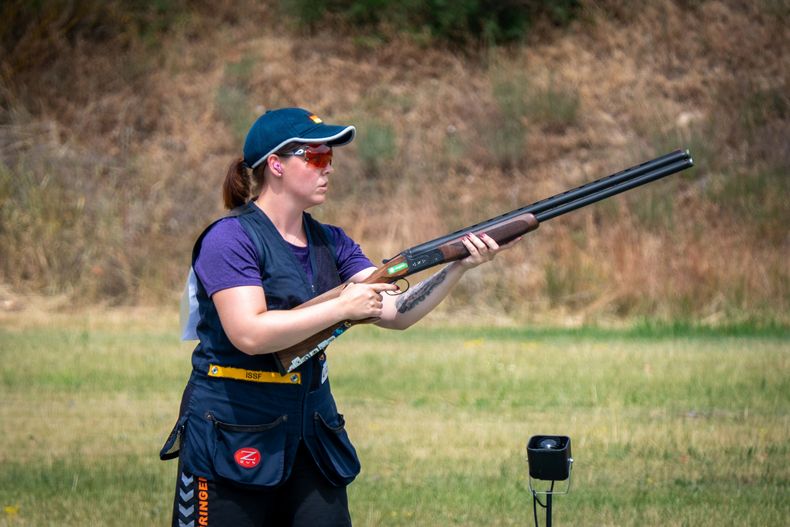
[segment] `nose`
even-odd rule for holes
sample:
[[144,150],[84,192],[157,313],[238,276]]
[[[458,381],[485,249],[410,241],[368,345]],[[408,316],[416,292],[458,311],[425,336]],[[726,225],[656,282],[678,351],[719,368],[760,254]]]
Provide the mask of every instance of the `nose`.
[[330,163],[322,170],[322,174],[326,175],[327,176],[333,172],[334,171],[333,167],[331,163]]

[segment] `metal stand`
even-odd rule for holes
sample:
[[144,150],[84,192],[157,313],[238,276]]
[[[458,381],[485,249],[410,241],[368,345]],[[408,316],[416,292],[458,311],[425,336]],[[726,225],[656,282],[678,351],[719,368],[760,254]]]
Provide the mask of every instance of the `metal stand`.
[[[554,479],[551,481],[551,485],[549,491],[539,491],[534,489],[532,483],[532,477],[529,478],[529,487],[533,497],[533,508],[535,527],[539,526],[537,511],[538,505],[546,510],[545,516],[546,520],[546,527],[552,527],[552,498],[554,494],[562,495],[566,494],[570,491],[571,483],[571,479],[569,475],[567,482],[568,482],[566,488],[562,491],[556,493],[554,489],[555,483]],[[543,493],[546,497],[546,502],[545,504],[541,502],[538,495]],[[568,466],[570,472],[573,460],[570,458]]]

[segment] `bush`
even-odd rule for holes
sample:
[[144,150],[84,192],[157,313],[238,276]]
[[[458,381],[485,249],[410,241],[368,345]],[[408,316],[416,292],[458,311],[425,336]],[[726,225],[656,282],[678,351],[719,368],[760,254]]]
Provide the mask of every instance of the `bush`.
[[250,127],[255,117],[253,106],[249,98],[250,86],[250,81],[256,63],[257,57],[253,55],[246,55],[240,61],[227,64],[225,68],[223,82],[218,88],[215,99],[216,108],[220,117],[230,129],[237,140],[243,142]]
[[580,0],[534,0],[527,2],[512,0],[411,0],[396,1],[387,0],[280,0],[284,12],[295,17],[300,25],[310,27],[331,18],[359,29],[374,31],[386,30],[397,33],[423,34],[427,30],[435,39],[447,42],[465,44],[476,42],[495,44],[517,41],[523,39],[534,24],[540,21],[546,21],[555,25],[565,25],[575,18],[580,10]]
[[550,79],[545,87],[538,86],[524,73],[515,73],[500,65],[491,72],[492,94],[497,106],[499,120],[495,126],[482,127],[486,132],[489,148],[499,162],[501,167],[506,170],[518,165],[523,161],[527,151],[525,146],[528,138],[529,127],[539,128],[543,133],[562,133],[577,122],[580,103],[578,91],[573,87],[561,85]]
[[580,101],[578,90],[573,87],[560,85],[551,80],[547,86],[543,88],[528,86],[526,115],[529,119],[542,127],[546,132],[562,132],[569,127],[577,123]]
[[363,164],[367,177],[376,178],[384,174],[387,166],[396,158],[398,151],[396,133],[392,126],[385,123],[368,122],[362,124],[357,141],[358,155]]
[[495,126],[485,126],[480,128],[484,131],[488,147],[503,169],[507,170],[517,165],[524,158],[527,135],[525,120],[528,110],[528,94],[526,88],[528,81],[525,75],[513,74],[502,68],[497,68],[491,73],[492,94],[497,107],[498,119]]

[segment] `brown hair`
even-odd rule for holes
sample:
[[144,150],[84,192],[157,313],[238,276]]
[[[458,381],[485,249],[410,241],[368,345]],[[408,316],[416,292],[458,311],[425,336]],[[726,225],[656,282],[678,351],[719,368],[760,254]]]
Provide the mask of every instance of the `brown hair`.
[[265,163],[260,165],[253,170],[251,175],[242,158],[238,158],[231,163],[222,187],[223,199],[224,204],[227,209],[232,209],[247,203],[253,194],[253,190],[258,190],[261,186],[263,182],[263,176],[266,165]]

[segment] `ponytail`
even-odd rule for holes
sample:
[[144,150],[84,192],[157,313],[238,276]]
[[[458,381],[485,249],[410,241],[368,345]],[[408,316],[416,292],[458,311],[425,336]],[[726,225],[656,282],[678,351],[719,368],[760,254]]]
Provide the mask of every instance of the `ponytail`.
[[222,189],[224,205],[229,210],[245,204],[249,200],[251,189],[251,178],[242,158],[239,158],[230,164]]

